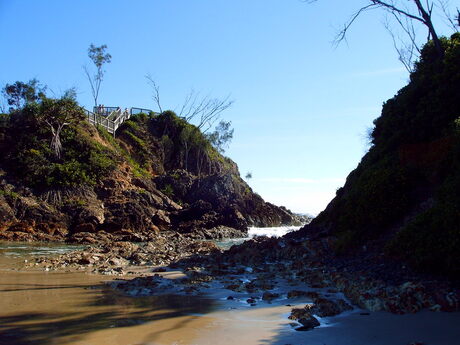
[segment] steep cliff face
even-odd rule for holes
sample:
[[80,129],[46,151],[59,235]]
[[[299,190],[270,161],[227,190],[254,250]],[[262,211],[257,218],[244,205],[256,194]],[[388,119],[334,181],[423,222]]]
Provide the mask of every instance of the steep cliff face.
[[[17,240],[56,240],[91,241],[99,235],[113,235],[124,240],[145,241],[161,230],[179,231],[200,238],[211,238],[243,236],[249,226],[272,226],[300,224],[302,220],[287,210],[264,202],[240,177],[236,164],[216,151],[197,128],[170,112],[159,115],[138,114],[124,123],[114,138],[101,128],[96,128],[87,123],[76,104],[68,100],[47,100],[37,104],[32,104],[10,115],[7,123],[1,128],[0,143],[3,153],[0,159],[1,176],[0,187],[0,239]],[[61,134],[62,150],[60,157],[50,145],[53,132],[43,119],[65,111],[72,111],[74,115],[71,125],[65,126]]]
[[311,224],[301,229],[297,236],[310,234],[336,237],[335,249],[340,253],[354,255],[365,250],[383,254],[388,258],[408,262],[417,269],[426,272],[440,273],[456,278],[460,276],[460,84],[460,34],[455,34],[449,39],[442,39],[446,54],[440,62],[431,44],[425,46],[415,72],[411,75],[410,83],[384,104],[381,116],[375,120],[375,127],[372,133],[372,146],[355,170],[350,173],[343,188],[338,189],[336,196],[327,207]]

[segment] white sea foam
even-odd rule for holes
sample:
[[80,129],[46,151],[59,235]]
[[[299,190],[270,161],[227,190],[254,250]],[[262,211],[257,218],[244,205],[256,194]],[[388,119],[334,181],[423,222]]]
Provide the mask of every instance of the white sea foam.
[[257,236],[280,237],[290,232],[298,230],[302,227],[300,226],[284,226],[280,227],[267,227],[261,228],[253,227],[249,228],[248,235],[249,233],[249,238],[252,238],[256,236]]
[[248,237],[244,238],[239,238],[227,239],[220,241],[216,241],[217,245],[223,249],[229,249],[233,245],[237,245],[257,236],[280,237],[290,232],[298,230],[302,227],[300,226],[283,226],[281,227],[253,227],[249,228],[248,233]]

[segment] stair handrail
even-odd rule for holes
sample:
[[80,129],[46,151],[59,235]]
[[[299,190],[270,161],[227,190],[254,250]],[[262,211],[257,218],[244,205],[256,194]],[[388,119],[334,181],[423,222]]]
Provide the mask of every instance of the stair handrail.
[[141,113],[149,114],[151,113],[155,113],[150,109],[134,107],[132,107],[131,106],[130,111],[131,116],[134,115]]
[[123,123],[125,121],[129,119],[134,115],[141,113],[144,113],[158,115],[159,113],[154,112],[150,109],[133,107],[122,110],[120,107],[104,107],[98,106],[93,108],[96,112],[92,112],[84,108],[82,108],[85,113],[88,120],[91,124],[95,125],[99,125],[106,129],[110,133],[114,136],[116,131]]

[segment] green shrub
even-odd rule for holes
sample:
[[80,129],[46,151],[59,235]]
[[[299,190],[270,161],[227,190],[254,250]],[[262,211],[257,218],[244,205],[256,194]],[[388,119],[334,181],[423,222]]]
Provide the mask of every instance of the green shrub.
[[408,261],[416,270],[438,274],[444,274],[454,278],[460,277],[460,253],[458,249],[460,248],[460,209],[458,205],[446,204],[440,204],[418,216],[415,220],[401,230],[397,235],[386,247],[387,254],[400,257]]
[[136,132],[140,131],[140,125],[136,122],[135,122],[134,118],[131,118],[131,119],[124,122],[122,126],[123,126],[123,129],[128,130],[130,130]]
[[[134,177],[146,177],[150,175],[146,169],[140,166],[145,163],[148,158],[140,159],[144,162],[140,164],[133,156],[138,155],[139,157],[139,152],[132,154],[127,151],[115,138],[102,127],[98,126],[98,130],[100,134],[112,147],[115,152],[119,155],[124,158],[126,162],[130,165],[133,170]],[[140,154],[144,153],[146,149],[143,146],[143,150]],[[131,138],[130,134],[127,134],[128,137]],[[122,132],[126,134],[130,132]],[[145,153],[144,157],[148,156]]]
[[162,194],[163,193],[170,198],[172,198],[174,195],[174,191],[173,187],[169,184],[166,184],[161,190]]
[[16,199],[19,198],[19,194],[13,191],[0,190],[0,195],[12,198],[12,199]]
[[145,141],[141,139],[131,132],[130,131],[126,131],[125,133],[132,142],[137,146],[137,148],[141,149],[145,149],[147,145],[146,145]]
[[339,238],[337,250],[341,251],[358,246],[367,240],[378,237],[385,229],[393,223],[407,211],[410,205],[410,198],[411,178],[408,172],[399,165],[395,158],[375,163],[361,163],[358,172],[347,181],[346,193],[342,188],[337,194],[337,202],[336,207],[321,215],[317,222],[324,218],[334,223],[334,230]]
[[46,185],[50,187],[66,187],[84,184],[92,184],[95,182],[88,173],[88,170],[86,166],[80,162],[73,159],[62,163],[52,163],[49,169],[49,173],[46,179]]
[[151,114],[142,113],[138,113],[134,115],[130,118],[130,121],[134,121],[140,123],[147,123],[151,117]]
[[421,214],[403,228],[386,247],[386,252],[390,255],[401,257],[408,261],[418,270],[438,274],[444,274],[457,279],[460,275],[460,195],[457,191],[460,191],[460,137],[456,135],[456,145],[453,147],[449,161],[450,168],[444,180],[441,184],[435,196],[435,205]]

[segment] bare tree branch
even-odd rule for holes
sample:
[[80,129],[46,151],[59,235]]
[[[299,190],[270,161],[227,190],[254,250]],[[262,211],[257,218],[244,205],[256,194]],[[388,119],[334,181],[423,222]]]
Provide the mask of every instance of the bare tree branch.
[[197,126],[204,134],[209,130],[220,117],[221,113],[233,104],[233,100],[230,100],[230,95],[223,99],[213,98],[209,96],[200,97],[200,93],[195,91],[192,89],[187,95],[181,107],[179,116],[183,117],[187,122],[192,122],[193,120],[197,120]]
[[153,95],[152,96],[158,108],[160,113],[164,112],[163,111],[161,106],[160,97],[160,89],[158,85],[156,83],[152,76],[148,74],[144,77],[148,80],[148,82],[151,86],[153,91]]
[[413,72],[414,61],[418,55],[416,52],[416,49],[418,53],[418,46],[412,43],[406,43],[401,37],[396,35],[387,20],[384,25],[391,37],[393,42],[393,45],[398,55],[398,59],[409,73]]
[[[443,14],[445,18],[444,18],[447,23],[446,24],[450,26],[455,32],[459,32],[457,26],[460,26],[460,17],[458,18],[459,22],[455,24],[455,16],[452,15],[449,10],[449,0],[438,0],[437,2],[438,6]],[[458,13],[458,8],[457,11]]]
[[[428,28],[429,34],[434,43],[436,49],[440,58],[444,56],[444,52],[436,31],[432,22],[431,16],[432,14],[432,5],[430,8],[427,12],[421,3],[420,0],[413,0],[415,3],[419,11],[422,18],[423,18],[423,22],[422,23]],[[428,1],[427,0],[427,5],[429,5]]]
[[[97,105],[98,92],[99,88],[97,88],[96,87],[95,82],[96,84],[96,79],[93,78],[90,73],[87,66],[85,65],[84,64],[83,68],[88,80],[90,84],[91,89],[94,102],[95,102],[96,107]],[[97,91],[95,90],[97,89]]]
[[189,93],[187,95],[182,105],[181,109],[179,113],[179,116],[184,117],[184,114],[188,113],[193,104],[195,104],[197,99],[198,95],[192,88]]
[[427,13],[426,12],[421,4],[419,0],[413,0],[416,4],[420,13],[421,17],[410,13],[409,12],[396,7],[395,5],[379,0],[369,0],[373,3],[389,10],[403,15],[410,18],[420,22],[426,25],[425,23],[425,19],[423,17],[423,13]]
[[[344,27],[338,34],[334,41],[336,45],[344,40],[345,40],[347,32],[352,25],[358,18],[363,12],[367,11],[372,9],[383,8],[393,14],[397,14],[402,15],[420,22],[426,25],[423,18],[412,14],[407,11],[397,7],[393,4],[388,3],[380,0],[370,0],[371,3],[367,5],[362,7],[352,15],[350,19],[345,23]],[[419,0],[412,0],[417,1]]]
[[[230,99],[230,95],[223,99],[213,98],[209,96],[200,97],[200,93],[192,89],[186,96],[178,114],[179,116],[184,118],[189,123],[193,122],[197,123],[197,128],[201,130],[204,134],[208,131],[220,117],[220,114],[232,105],[234,101]],[[153,90],[153,97],[160,111],[163,112],[160,101],[160,89],[154,80],[150,75],[146,75],[146,77]]]
[[7,109],[7,108],[4,102],[4,98],[2,97],[0,105],[0,113],[6,113]]
[[230,97],[229,95],[224,99],[210,99],[207,97],[203,99],[200,105],[200,108],[195,111],[195,115],[200,117],[198,127],[204,134],[208,131],[220,117],[220,114],[232,105],[234,101],[229,99]]
[[406,17],[404,17],[404,22],[403,22],[401,17],[394,13],[392,13],[395,19],[406,34],[408,37],[413,50],[419,52],[417,53],[421,53],[421,49],[419,47],[416,41],[416,33],[415,28],[412,21],[411,21]]
[[346,35],[349,29],[362,13],[368,10],[375,8],[376,4],[370,4],[361,8],[351,16],[351,17],[344,25],[343,29],[339,32],[334,40],[334,44],[337,45],[339,44],[346,39]]
[[[408,0],[404,1],[388,0],[369,0],[367,5],[361,7],[355,12],[351,16],[345,23],[334,39],[333,44],[337,45],[346,40],[347,33],[351,27],[364,12],[375,9],[381,9],[391,15],[407,37],[410,42],[405,42],[399,35],[395,35],[394,31],[389,24],[385,24],[393,39],[393,43],[406,69],[413,70],[408,66],[414,63],[420,53],[421,44],[417,37],[414,23],[418,23],[424,26],[428,30],[427,41],[432,40],[439,58],[444,57],[444,50],[433,23],[432,19],[435,3],[430,0],[425,0],[422,5],[422,0]],[[448,11],[448,0],[436,0],[444,14],[448,19],[451,27],[457,32],[456,24]],[[457,20],[460,27],[460,13],[457,8],[458,17]],[[304,0],[303,2],[311,3],[316,2],[316,0]]]

